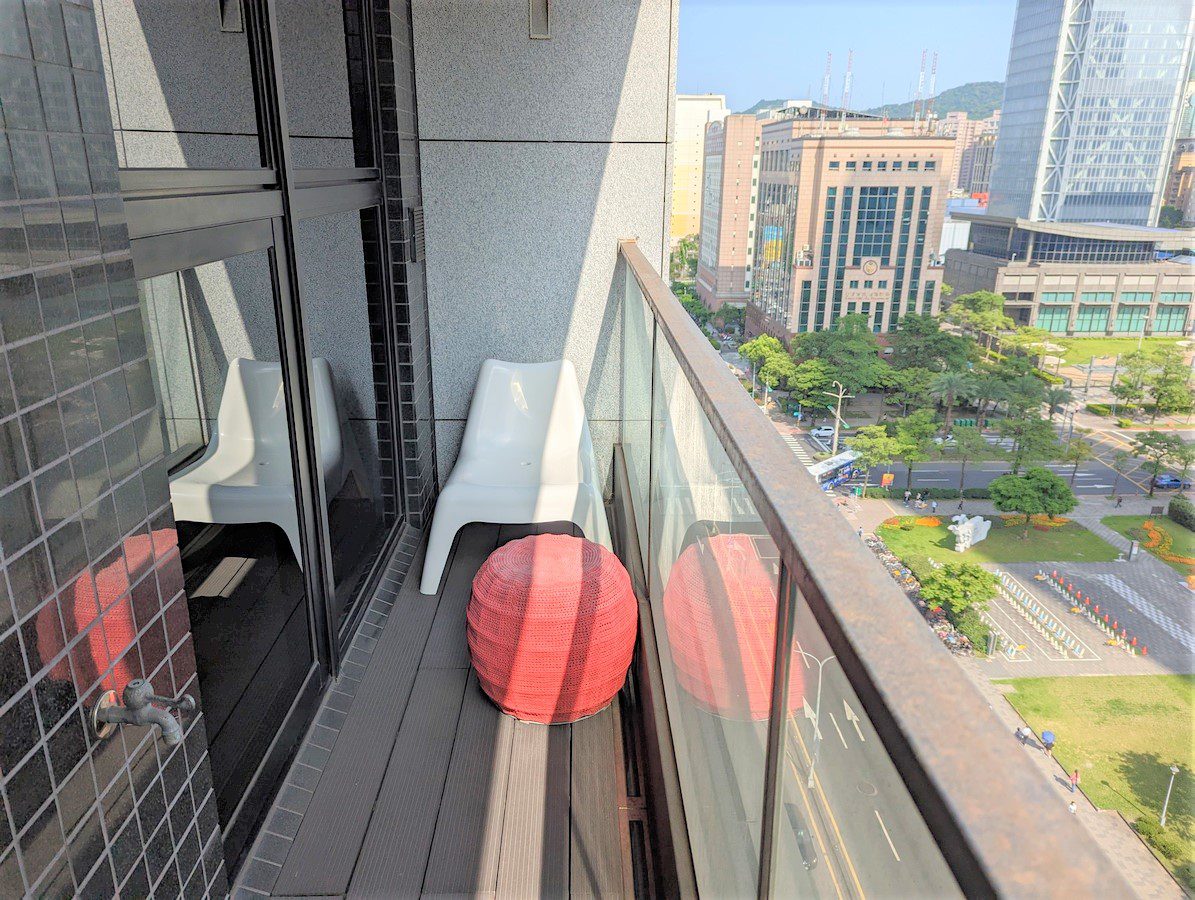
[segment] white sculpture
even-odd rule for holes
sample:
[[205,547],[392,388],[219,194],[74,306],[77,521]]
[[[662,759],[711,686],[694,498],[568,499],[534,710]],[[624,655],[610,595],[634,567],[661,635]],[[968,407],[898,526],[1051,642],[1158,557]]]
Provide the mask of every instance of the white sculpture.
[[958,514],[951,519],[955,524],[948,526],[948,530],[956,535],[955,551],[961,553],[987,537],[991,527],[991,521],[979,516],[975,516],[969,519],[965,514]]

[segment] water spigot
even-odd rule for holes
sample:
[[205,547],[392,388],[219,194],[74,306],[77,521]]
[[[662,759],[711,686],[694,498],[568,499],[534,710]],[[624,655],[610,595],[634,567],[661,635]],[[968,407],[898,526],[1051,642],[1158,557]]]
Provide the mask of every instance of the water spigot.
[[119,700],[114,690],[106,691],[93,708],[91,717],[94,731],[101,740],[111,735],[119,723],[140,726],[156,724],[160,728],[163,742],[168,746],[176,745],[182,740],[182,729],[180,723],[168,710],[175,709],[185,712],[192,712],[197,707],[194,698],[186,694],[172,699],[154,694],[152,685],[144,679],[135,679],[127,683]]

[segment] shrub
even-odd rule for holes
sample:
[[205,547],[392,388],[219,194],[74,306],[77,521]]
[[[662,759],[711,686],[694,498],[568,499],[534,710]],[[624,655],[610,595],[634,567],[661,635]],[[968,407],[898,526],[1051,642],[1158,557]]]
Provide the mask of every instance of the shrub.
[[955,616],[947,615],[954,627],[968,638],[975,650],[979,653],[986,653],[989,639],[990,628],[975,610],[971,609],[959,615]]
[[929,488],[919,490],[923,498],[929,500],[958,499],[960,495],[958,489],[954,488]]
[[1044,382],[1051,385],[1061,385],[1065,383],[1065,379],[1051,373],[1036,368],[1032,370],[1032,374]]
[[1195,531],[1195,504],[1182,495],[1175,495],[1170,501],[1167,512],[1169,518],[1178,524],[1190,530]]
[[1093,403],[1086,404],[1086,410],[1093,414],[1106,417],[1111,416],[1111,408],[1109,404]]
[[990,499],[990,493],[987,487],[968,487],[963,489],[962,493],[962,497],[968,499]]
[[1162,855],[1172,860],[1178,861],[1183,859],[1186,855],[1186,850],[1183,839],[1172,831],[1163,830],[1157,818],[1151,815],[1142,815],[1133,824],[1133,829]]
[[1148,839],[1159,834],[1161,830],[1159,821],[1156,817],[1149,815],[1141,815],[1133,824],[1134,829],[1143,837]]
[[1118,427],[1123,428],[1131,428],[1133,425],[1133,421],[1130,419],[1122,417],[1117,417],[1117,423]]

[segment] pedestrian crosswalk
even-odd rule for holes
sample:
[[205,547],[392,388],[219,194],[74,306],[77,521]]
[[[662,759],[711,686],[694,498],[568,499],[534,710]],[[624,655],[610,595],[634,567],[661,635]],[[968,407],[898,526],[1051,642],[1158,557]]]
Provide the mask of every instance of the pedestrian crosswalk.
[[782,436],[785,442],[803,465],[809,466],[813,465],[815,461],[807,445],[801,436],[797,434],[787,434]]

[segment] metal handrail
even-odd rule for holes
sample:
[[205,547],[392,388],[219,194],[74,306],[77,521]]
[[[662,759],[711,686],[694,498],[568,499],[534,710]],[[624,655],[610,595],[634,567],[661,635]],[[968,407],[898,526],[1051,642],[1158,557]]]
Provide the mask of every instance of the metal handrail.
[[[621,240],[620,251],[691,389],[778,549],[789,581],[804,597],[962,890],[969,896],[1131,895],[1129,886],[1042,780],[1017,753],[1018,746],[995,718],[987,702],[821,490],[752,401],[633,240]],[[790,621],[796,592],[782,589],[777,621]],[[773,708],[772,730],[783,726],[784,704]],[[775,797],[765,798],[765,811],[775,807]],[[761,859],[765,885],[770,860]]]

